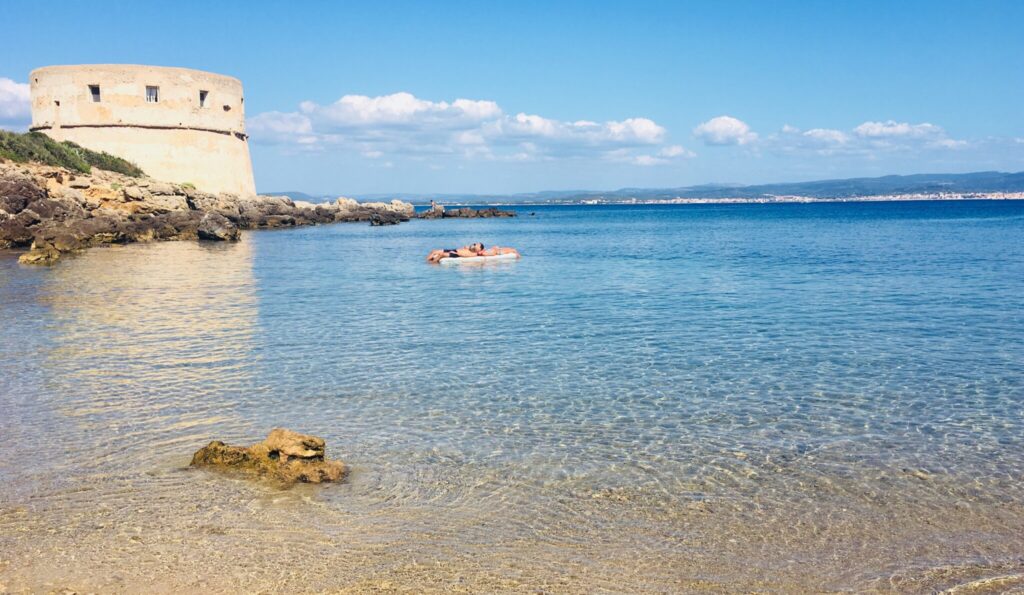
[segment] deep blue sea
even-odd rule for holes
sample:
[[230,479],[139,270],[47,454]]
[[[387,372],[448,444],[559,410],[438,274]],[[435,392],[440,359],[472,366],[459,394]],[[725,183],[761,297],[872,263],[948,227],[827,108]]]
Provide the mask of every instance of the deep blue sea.
[[[420,590],[593,592],[766,591],[930,591],[957,586],[1024,585],[1024,200],[833,204],[518,207],[516,219],[417,221],[386,228],[349,224],[245,234],[239,244],[164,243],[95,249],[43,269],[19,266],[12,252],[0,257],[0,589],[65,587],[101,591]],[[282,489],[186,468],[192,452],[210,440],[256,442],[277,425],[325,437],[329,454],[352,464],[353,474],[341,486]],[[476,242],[517,247],[520,261],[443,267],[423,261],[430,249]]]

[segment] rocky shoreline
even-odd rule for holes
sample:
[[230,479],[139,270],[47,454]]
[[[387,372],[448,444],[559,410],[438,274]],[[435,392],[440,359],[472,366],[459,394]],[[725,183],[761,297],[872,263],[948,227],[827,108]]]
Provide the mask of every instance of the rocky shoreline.
[[431,208],[416,215],[416,218],[423,219],[466,218],[507,218],[516,217],[516,212],[507,210],[503,210],[493,207],[488,207],[480,209],[475,209],[468,207],[464,207],[453,209],[447,209],[440,205],[434,204]]
[[173,184],[146,178],[137,178],[98,169],[86,174],[52,166],[0,161],[0,249],[29,249],[18,261],[27,264],[51,264],[67,253],[98,245],[165,240],[203,240],[236,241],[242,229],[268,229],[345,222],[369,222],[375,226],[408,221],[414,215],[413,205],[401,201],[362,203],[344,197],[328,203],[315,204],[274,196],[241,197],[231,194],[213,194],[200,191],[189,184]]

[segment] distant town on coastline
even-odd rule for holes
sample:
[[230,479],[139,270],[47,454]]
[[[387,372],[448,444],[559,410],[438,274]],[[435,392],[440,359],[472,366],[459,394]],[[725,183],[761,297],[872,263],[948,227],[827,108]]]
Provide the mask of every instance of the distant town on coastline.
[[[918,200],[1024,199],[1024,172],[1009,173],[991,171],[955,174],[919,174],[752,185],[712,184],[672,188],[625,188],[609,191],[571,190],[502,195],[456,194],[410,194],[404,193],[357,195],[358,199],[371,200],[396,198],[418,204],[427,204],[432,200],[453,204],[499,205],[504,204],[673,204],[740,203]],[[316,195],[294,190],[262,193],[273,196],[288,196],[294,199],[315,201],[339,195]]]

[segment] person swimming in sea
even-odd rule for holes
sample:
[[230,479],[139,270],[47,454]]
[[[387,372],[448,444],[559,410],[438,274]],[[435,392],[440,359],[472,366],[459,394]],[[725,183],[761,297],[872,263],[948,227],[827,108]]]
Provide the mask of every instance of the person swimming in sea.
[[493,246],[490,248],[485,248],[484,244],[477,242],[469,245],[454,249],[440,249],[432,251],[427,257],[427,262],[436,263],[445,258],[464,258],[480,256],[495,256],[505,254],[514,254],[519,257],[518,251],[513,248],[507,247]]

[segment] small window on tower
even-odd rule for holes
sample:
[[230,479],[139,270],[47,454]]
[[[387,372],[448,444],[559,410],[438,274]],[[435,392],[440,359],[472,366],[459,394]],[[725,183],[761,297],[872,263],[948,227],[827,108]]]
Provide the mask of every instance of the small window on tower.
[[159,86],[146,86],[146,102],[155,103],[159,101]]
[[199,93],[199,103],[200,107],[205,107],[206,105],[206,100],[208,95],[208,91],[204,90],[200,90]]
[[89,85],[89,89],[91,96],[93,102],[101,102],[101,94],[99,85]]

